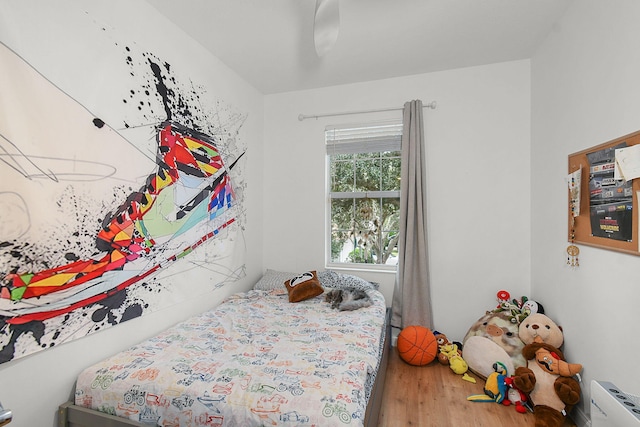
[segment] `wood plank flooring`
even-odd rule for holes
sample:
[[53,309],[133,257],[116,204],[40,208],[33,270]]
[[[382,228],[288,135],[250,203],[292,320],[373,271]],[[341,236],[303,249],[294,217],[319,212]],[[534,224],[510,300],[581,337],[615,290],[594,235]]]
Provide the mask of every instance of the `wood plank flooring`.
[[[450,368],[435,361],[424,367],[414,367],[399,359],[397,349],[393,346],[390,356],[378,427],[403,427],[408,426],[431,427],[466,427],[535,426],[533,413],[519,414],[512,405],[508,407],[495,403],[483,403],[467,401],[467,395],[482,394],[484,381],[473,374],[469,374],[478,380],[475,384],[462,380],[462,376],[453,373]],[[564,427],[575,427],[574,423],[568,419]]]

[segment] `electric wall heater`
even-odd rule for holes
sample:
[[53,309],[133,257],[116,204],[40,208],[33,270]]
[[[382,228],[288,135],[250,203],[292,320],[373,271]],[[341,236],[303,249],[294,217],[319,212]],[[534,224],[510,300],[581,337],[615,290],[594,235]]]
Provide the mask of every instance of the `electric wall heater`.
[[591,395],[591,403],[590,407],[591,417],[591,427],[640,427],[640,406],[635,398],[623,392],[613,384],[609,382],[592,380],[590,389]]

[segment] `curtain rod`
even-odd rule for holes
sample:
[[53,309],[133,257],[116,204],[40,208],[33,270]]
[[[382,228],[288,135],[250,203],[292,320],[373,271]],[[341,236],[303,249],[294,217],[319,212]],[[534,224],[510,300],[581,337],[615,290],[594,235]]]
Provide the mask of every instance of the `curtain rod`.
[[[309,115],[299,114],[298,119],[300,121],[311,118],[317,119],[321,117],[329,117],[347,115],[369,113],[378,112],[395,111],[399,111],[404,109],[402,108],[385,108],[381,109],[375,109],[369,110],[353,111],[333,113],[318,114],[314,115]],[[435,100],[431,102],[423,105],[423,108],[428,108],[435,109],[437,105]]]

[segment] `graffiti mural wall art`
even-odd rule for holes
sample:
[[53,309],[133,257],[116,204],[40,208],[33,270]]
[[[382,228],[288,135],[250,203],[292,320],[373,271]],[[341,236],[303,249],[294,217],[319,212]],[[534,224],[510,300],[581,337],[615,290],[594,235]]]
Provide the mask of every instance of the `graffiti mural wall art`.
[[[181,294],[200,293],[243,276],[244,268],[241,244],[244,184],[241,171],[245,150],[237,135],[246,117],[218,104],[210,111],[203,107],[200,92],[190,80],[182,85],[168,65],[146,52],[135,62],[130,48],[124,48],[122,55],[131,69],[132,88],[123,100],[122,123],[110,124],[64,93],[4,45],[0,45],[0,69],[4,78],[0,80],[0,242],[0,363],[75,339],[179,301]],[[178,277],[202,267],[214,283],[181,283]],[[129,129],[144,127],[149,137],[139,144],[126,136]],[[147,98],[144,102],[134,100],[141,93]]]

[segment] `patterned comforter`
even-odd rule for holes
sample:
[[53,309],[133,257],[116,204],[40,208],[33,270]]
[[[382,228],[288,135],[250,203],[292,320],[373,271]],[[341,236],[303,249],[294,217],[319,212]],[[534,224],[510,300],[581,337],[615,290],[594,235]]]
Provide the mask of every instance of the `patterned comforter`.
[[251,291],[231,296],[215,309],[183,322],[144,342],[84,370],[76,381],[75,404],[119,416],[159,426],[258,426],[275,425],[308,426],[363,426],[366,405],[380,359],[384,331],[385,303],[382,294],[373,290],[369,292],[374,301],[373,306],[350,312],[333,311],[322,295],[299,303],[290,304],[283,290]]

